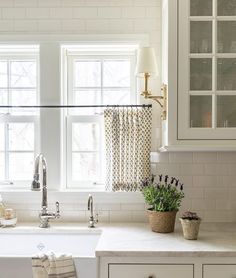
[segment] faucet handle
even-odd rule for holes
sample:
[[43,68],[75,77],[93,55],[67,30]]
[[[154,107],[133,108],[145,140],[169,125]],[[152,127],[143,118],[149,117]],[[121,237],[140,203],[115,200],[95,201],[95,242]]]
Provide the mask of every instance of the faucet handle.
[[58,201],[54,204],[56,204],[56,214],[58,218],[60,215],[60,206]]

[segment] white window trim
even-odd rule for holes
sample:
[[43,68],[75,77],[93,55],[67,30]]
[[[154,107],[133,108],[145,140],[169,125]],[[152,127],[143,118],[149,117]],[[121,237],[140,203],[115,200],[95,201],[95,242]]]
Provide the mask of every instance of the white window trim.
[[[38,45],[33,44],[28,47],[28,46],[21,43],[16,43],[14,48],[14,44],[6,44],[5,48],[2,44],[0,50],[0,60],[16,60],[14,61],[25,59],[26,61],[35,60],[37,64],[36,73],[37,78],[36,81],[36,90],[37,101],[38,103],[39,91],[38,93],[39,87],[39,58]],[[7,115],[1,115],[1,123],[34,123],[34,151],[23,151],[22,152],[27,153],[34,153],[34,157],[38,153],[39,149],[39,143],[36,139],[39,135],[39,126],[38,117],[35,115],[11,115],[5,114]],[[0,182],[0,187],[3,189],[24,189],[28,187],[30,180],[8,180],[6,181]],[[31,90],[35,88],[35,87],[26,87],[28,88],[21,87],[19,88],[17,87],[13,89],[27,90]],[[10,151],[10,153],[17,153],[21,152],[21,151],[18,150],[14,151]],[[8,147],[7,149],[5,144],[5,146],[6,151],[8,152]],[[5,162],[8,156],[9,155],[5,156]],[[7,166],[9,161],[6,162]],[[8,79],[8,83],[10,84],[10,82]],[[6,88],[0,88],[4,90]]]
[[[137,104],[136,84],[134,75],[136,62],[135,52],[134,50],[136,46],[135,45],[129,46],[118,45],[115,47],[110,44],[104,45],[100,45],[95,43],[85,46],[79,43],[77,46],[64,46],[65,51],[63,51],[64,56],[63,60],[67,64],[63,65],[66,67],[67,71],[63,71],[66,77],[67,83],[64,94],[66,94],[68,99],[69,105],[74,103],[73,96],[74,98],[73,92],[74,86],[73,82],[74,80],[73,76],[74,72],[73,66],[76,59],[81,60],[90,60],[91,58],[95,60],[99,60],[103,62],[103,60],[116,59],[118,60],[129,59],[131,63],[130,66],[130,72],[131,82],[129,87],[127,87],[130,91],[130,103]],[[100,181],[95,185],[90,182],[73,182],[71,178],[72,174],[72,167],[71,163],[72,159],[72,151],[70,142],[72,142],[71,133],[71,124],[72,126],[71,116],[67,116],[67,135],[66,149],[67,165],[64,166],[64,169],[66,169],[66,173],[64,172],[67,178],[66,183],[66,188],[70,189],[75,188],[82,190],[90,190],[103,191],[106,185]],[[93,122],[99,122],[101,127],[102,116],[86,116],[76,118],[79,119],[79,118],[84,122],[90,122],[93,118]],[[105,166],[105,162],[104,145],[100,147],[100,154],[104,159],[101,158],[100,165]],[[122,88],[114,87],[114,89],[126,89],[126,86]],[[102,137],[102,131],[100,127],[100,134]],[[101,83],[102,89],[103,87]]]
[[[61,199],[62,202],[85,201],[88,193],[93,193],[98,202],[117,203],[143,203],[143,198],[140,193],[119,192],[115,193],[111,192],[102,192],[88,191],[82,192],[78,190],[69,190],[62,186],[66,182],[62,180],[63,164],[62,162],[66,155],[62,152],[59,160],[52,155],[61,151],[61,145],[57,143],[52,152],[49,151],[45,144],[42,149],[42,141],[41,143],[41,149],[44,153],[48,162],[48,175],[50,176],[48,180],[49,190],[49,197],[51,202],[56,199]],[[117,34],[113,35],[109,34],[77,35],[73,34],[65,35],[25,35],[13,34],[11,35],[1,35],[0,40],[0,44],[22,44],[23,41],[25,45],[39,44],[41,51],[44,44],[51,44],[51,50],[42,52],[40,54],[40,63],[42,67],[42,59],[48,60],[48,57],[52,58],[50,55],[56,52],[60,54],[59,45],[62,44],[77,44],[82,42],[91,44],[93,42],[97,44],[99,42],[104,43],[108,42],[121,43],[136,43],[142,46],[149,46],[149,38],[147,34]],[[55,73],[49,68],[44,71],[41,66],[40,75],[41,104],[45,104],[47,93],[48,93],[54,90],[63,92],[66,85],[65,80],[62,80],[63,73],[59,70]],[[30,185],[28,185],[28,189],[1,188],[1,194],[3,195],[3,199],[7,202],[9,201],[14,203],[37,202],[41,201],[41,192],[32,192],[30,189]],[[65,101],[63,94],[48,100],[47,104],[54,104],[61,100]],[[57,64],[59,65],[58,69],[62,67],[60,63],[53,54],[53,59],[52,64],[55,69]],[[60,139],[65,140],[63,134],[60,134]],[[51,82],[43,82],[48,79]],[[47,138],[44,138],[44,141],[46,144]],[[55,161],[56,166],[53,165]],[[42,97],[42,91],[44,92]]]

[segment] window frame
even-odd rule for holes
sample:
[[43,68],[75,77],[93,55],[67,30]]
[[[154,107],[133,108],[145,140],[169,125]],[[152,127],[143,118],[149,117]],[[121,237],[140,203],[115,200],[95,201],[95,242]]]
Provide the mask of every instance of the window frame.
[[[90,44],[91,49],[87,51],[78,49],[83,45],[77,44],[78,50],[75,45],[73,50],[68,51],[68,47],[64,52],[64,60],[66,64],[65,66],[66,70],[64,71],[66,83],[67,85],[65,89],[67,104],[74,104],[73,97],[74,99],[74,60],[98,60],[102,63],[101,67],[103,68],[103,64],[104,60],[130,60],[130,87],[104,87],[109,89],[130,89],[130,104],[137,104],[136,84],[135,71],[136,62],[135,51],[121,48],[116,51],[112,50],[112,44],[107,44],[107,46],[95,51],[96,44]],[[99,123],[100,128],[100,144],[99,148],[100,152],[100,161],[102,166],[100,177],[105,176],[105,152],[104,139],[102,142],[102,123],[103,115],[86,115],[76,116],[66,115],[66,140],[65,155],[67,163],[64,167],[65,169],[64,174],[66,177],[66,181],[65,188],[70,190],[71,189],[86,191],[105,191],[105,180],[101,180],[95,183],[89,182],[79,182],[72,181],[72,133],[72,124],[75,119],[88,123],[95,122]],[[102,82],[100,86],[96,88],[101,89],[101,97],[102,97],[104,88]],[[103,70],[101,73],[101,79],[103,79]]]
[[[37,44],[40,49],[39,61],[41,66],[39,71],[40,103],[54,105],[62,102],[66,103],[66,97],[64,93],[67,85],[63,73],[66,69],[66,65],[63,53],[66,49],[61,49],[61,45],[94,44],[104,44],[108,42],[115,45],[120,44],[126,45],[134,44],[138,46],[149,46],[149,34],[142,34],[55,34],[51,35],[43,34],[3,34],[0,38],[0,45],[24,45],[29,46]],[[48,167],[48,188],[53,194],[53,199],[69,203],[85,202],[88,193],[92,193],[93,189],[84,191],[76,189],[67,189],[65,185],[66,183],[63,172],[66,170],[63,163],[66,158],[64,151],[62,151],[61,144],[56,143],[48,148],[47,143],[49,134],[45,133],[44,139],[39,133],[40,139],[40,146],[41,152],[46,156]],[[23,188],[5,187],[1,185],[0,190],[4,200],[19,204],[32,203],[39,203],[41,194],[40,192],[31,192],[30,183]],[[111,202],[114,203],[143,203],[143,198],[139,192],[122,192],[118,193],[100,191],[94,193],[97,203]],[[66,139],[63,134],[59,132],[59,139],[64,143]],[[65,129],[65,122],[62,118],[61,124]],[[54,130],[58,129],[59,125],[58,123]],[[138,88],[141,85],[138,81]],[[50,64],[47,63],[50,58]],[[53,96],[49,94],[54,93]],[[61,54],[62,57],[60,61]]]
[[[34,123],[34,150],[30,151],[26,150],[9,150],[8,142],[5,142],[4,150],[0,152],[4,154],[5,158],[5,172],[5,177],[9,179],[0,181],[0,189],[26,189],[31,181],[31,179],[27,180],[19,180],[15,179],[11,180],[9,178],[9,154],[14,153],[33,153],[34,158],[39,151],[39,147],[40,143],[37,139],[39,136],[39,117],[36,115],[10,115],[7,114],[1,117],[1,122],[6,124],[15,123]],[[24,45],[21,43],[12,44],[12,43],[7,46],[1,45],[0,50],[0,60],[9,62],[10,61],[20,61],[18,60],[32,61],[32,60],[36,61],[36,83],[35,87],[11,87],[10,82],[10,77],[8,71],[8,88],[1,87],[0,89],[8,91],[11,90],[36,90],[36,106],[39,101],[40,84],[39,67],[39,49],[38,45],[32,44],[28,45]],[[5,125],[5,139],[8,139],[8,132]],[[8,104],[6,105],[11,105],[8,98]]]

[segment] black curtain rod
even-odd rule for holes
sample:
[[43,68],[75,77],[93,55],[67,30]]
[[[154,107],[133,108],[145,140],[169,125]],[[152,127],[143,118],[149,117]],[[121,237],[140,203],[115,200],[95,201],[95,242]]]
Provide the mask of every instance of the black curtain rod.
[[37,106],[37,105],[30,106],[22,105],[23,106],[9,105],[5,106],[1,105],[0,108],[101,108],[108,108],[112,107],[116,108],[123,107],[152,107],[152,104],[145,104],[141,105],[41,105]]

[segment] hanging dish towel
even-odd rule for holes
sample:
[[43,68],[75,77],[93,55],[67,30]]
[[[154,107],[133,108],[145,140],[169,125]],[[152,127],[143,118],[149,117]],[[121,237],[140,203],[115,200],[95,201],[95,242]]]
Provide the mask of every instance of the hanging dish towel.
[[71,255],[67,255],[63,254],[63,255],[56,254],[53,252],[49,252],[51,253],[39,255],[32,258],[32,264],[33,278],[76,278],[76,272],[73,259]]

